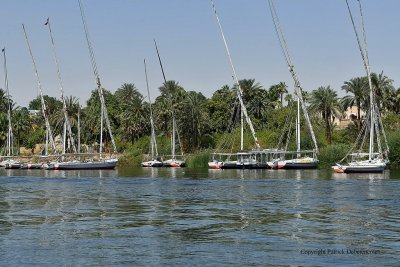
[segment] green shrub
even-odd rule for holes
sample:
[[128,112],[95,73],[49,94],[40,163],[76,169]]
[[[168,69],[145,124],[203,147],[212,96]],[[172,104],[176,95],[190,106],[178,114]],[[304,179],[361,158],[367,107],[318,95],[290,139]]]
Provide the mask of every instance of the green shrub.
[[336,144],[332,145],[328,145],[320,149],[320,153],[318,157],[320,161],[320,167],[325,167],[325,168],[333,165],[342,159],[346,155],[350,148],[350,146],[349,145],[341,144]]
[[118,166],[131,166],[136,167],[141,166],[141,162],[143,161],[143,156],[142,151],[138,150],[130,150],[132,151],[127,151],[120,156],[119,159]]
[[208,168],[208,163],[210,159],[210,151],[204,151],[193,154],[192,154],[187,157],[186,160],[187,167],[192,168]]
[[391,167],[395,167],[396,168],[400,167],[400,131],[395,131],[397,132],[393,132],[388,135],[388,145],[390,150],[389,153],[389,158]]

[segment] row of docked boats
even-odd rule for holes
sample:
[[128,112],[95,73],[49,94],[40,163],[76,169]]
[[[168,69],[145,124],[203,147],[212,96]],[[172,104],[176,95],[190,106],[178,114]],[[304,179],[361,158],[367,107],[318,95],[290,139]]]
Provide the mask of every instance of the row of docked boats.
[[[236,83],[237,91],[237,96],[240,104],[241,126],[241,140],[240,151],[236,153],[219,153],[215,152],[212,159],[208,164],[209,168],[216,169],[304,169],[317,168],[319,149],[303,97],[303,92],[288,50],[287,42],[283,33],[273,0],[268,0],[271,15],[277,36],[287,65],[294,82],[294,87],[297,100],[296,133],[296,141],[297,149],[294,151],[288,151],[287,149],[290,138],[290,132],[286,134],[287,139],[286,146],[273,149],[269,149],[261,150],[254,128],[242,99],[242,90],[238,81],[227,42],[216,10],[214,1],[211,0],[212,7],[214,12],[225,47],[232,71],[233,77]],[[363,61],[364,68],[368,77],[370,96],[368,117],[364,121],[364,125],[351,149],[344,158],[331,168],[337,173],[370,172],[383,172],[389,162],[388,157],[389,150],[379,110],[375,100],[375,93],[372,86],[364,24],[362,10],[360,0],[358,2],[362,27],[362,42],[360,39],[354,21],[350,6],[346,0],[347,6]],[[300,118],[301,110],[313,144],[313,150],[309,151],[302,150],[300,146]],[[244,118],[249,127],[255,143],[255,150],[244,152],[243,145],[243,126]],[[369,134],[369,141],[368,152],[362,152],[366,150],[365,140]]]
[[[57,151],[51,127],[49,121],[49,113],[43,96],[43,92],[36,64],[29,41],[25,25],[22,25],[26,43],[29,53],[31,57],[37,82],[38,90],[41,103],[41,109],[44,119],[46,128],[45,132],[46,136],[46,143],[44,153],[39,159],[35,156],[31,157],[31,162],[21,162],[17,161],[18,157],[14,157],[13,149],[13,137],[11,115],[11,102],[9,101],[8,118],[9,128],[7,136],[7,154],[2,162],[0,162],[0,167],[4,167],[10,169],[36,169],[59,170],[82,170],[105,169],[114,169],[119,161],[116,155],[116,147],[111,128],[102,88],[91,41],[88,37],[89,35],[82,4],[80,0],[79,5],[91,62],[96,81],[98,94],[99,94],[101,111],[100,128],[100,140],[99,153],[80,153],[80,123],[78,114],[78,145],[75,145],[74,137],[72,132],[64,96],[64,89],[53,35],[49,18],[47,18],[45,25],[48,29],[53,52],[53,56],[57,71],[61,94],[62,108],[64,115],[64,129],[62,141],[63,145],[62,151]],[[114,155],[110,154],[107,158],[103,157],[103,128],[104,121],[109,134],[113,148]],[[8,98],[10,99],[8,84],[6,52],[4,47],[2,50],[4,59],[5,87]],[[66,149],[68,143],[73,153],[67,153]],[[49,147],[52,154],[48,153]]]
[[[317,168],[318,164],[318,160],[313,156],[294,157],[290,159],[285,159],[276,155],[282,154],[281,155],[285,154],[288,155],[288,153],[275,151],[271,150],[264,150],[260,151],[240,152],[235,154],[227,153],[213,153],[212,160],[208,164],[209,168],[214,169],[312,169]],[[310,154],[314,151],[308,151]],[[225,160],[221,159],[225,157]],[[237,158],[233,160],[232,158]],[[305,151],[301,151],[304,153]]]
[[165,161],[161,161],[156,159],[152,159],[152,160],[142,162],[141,165],[143,167],[186,167],[186,164],[184,160],[174,159],[170,159]]
[[84,161],[80,160],[62,161],[54,161],[37,163],[29,162],[22,163],[16,160],[12,159],[8,159],[0,162],[0,167],[7,169],[35,169],[58,170],[96,170],[115,169],[118,162],[118,158],[110,158],[112,159],[96,160],[88,160]]
[[[151,132],[150,139],[150,148],[151,156],[150,160],[145,161],[141,163],[141,167],[170,167],[174,168],[181,167],[185,167],[186,165],[185,161],[177,158],[183,157],[183,153],[181,145],[179,141],[179,146],[181,151],[181,155],[176,155],[176,139],[180,140],[179,135],[178,128],[177,130],[175,115],[172,101],[171,104],[172,130],[171,133],[171,153],[170,158],[166,160],[162,160],[160,156],[159,156],[157,143],[153,115],[151,98],[148,79],[147,70],[146,60],[144,58],[144,68],[146,84],[148,97],[149,101],[150,119]],[[164,86],[170,86],[166,79],[160,55],[156,41],[154,40],[155,49],[158,57],[161,70],[164,81]]]

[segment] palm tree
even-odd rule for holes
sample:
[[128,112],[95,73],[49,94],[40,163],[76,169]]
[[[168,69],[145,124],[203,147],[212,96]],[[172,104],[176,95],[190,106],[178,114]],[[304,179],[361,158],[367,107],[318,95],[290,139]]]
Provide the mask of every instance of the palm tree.
[[18,109],[14,111],[12,120],[13,122],[13,131],[15,134],[16,139],[18,148],[20,147],[21,140],[21,136],[25,133],[29,133],[27,132],[32,128],[31,121],[27,108],[22,108],[24,109]]
[[400,115],[400,88],[399,88],[396,90],[394,89],[390,91],[388,95],[387,96],[387,106],[388,110]]
[[322,86],[312,92],[310,100],[310,110],[316,114],[320,114],[325,122],[326,136],[327,143],[331,145],[331,132],[333,124],[333,119],[340,116],[341,106],[337,94],[334,90],[329,87],[331,86],[323,87]]
[[247,103],[249,103],[254,94],[258,91],[263,89],[261,85],[257,82],[256,84],[255,79],[244,79],[239,81],[240,88],[242,89],[242,97],[245,104],[247,107]]
[[268,91],[261,89],[263,90],[258,90],[254,92],[252,99],[249,102],[249,108],[248,110],[250,114],[251,114],[257,119],[261,121],[261,125],[259,126],[263,127],[266,120],[267,115],[272,108],[273,110],[273,105],[270,101],[268,93]]
[[346,81],[342,87],[342,89],[346,91],[346,93],[351,93],[354,95],[347,95],[341,99],[341,103],[346,111],[349,107],[356,106],[357,108],[357,129],[360,130],[361,128],[361,108],[367,109],[369,101],[369,97],[368,92],[369,91],[368,80],[364,77],[357,77],[350,80],[351,81]]
[[8,121],[6,113],[0,113],[0,143],[2,143],[7,139],[8,129]]
[[145,135],[148,131],[149,127],[149,113],[146,106],[144,104],[144,98],[142,94],[140,94],[134,84],[130,84],[124,83],[115,93],[115,97],[119,104],[120,114],[119,118],[121,125],[120,129],[122,134],[132,143],[138,138]]
[[202,137],[204,137],[209,131],[209,119],[207,109],[207,99],[203,94],[191,91],[187,93],[184,105],[181,120],[180,118],[181,127],[180,127],[184,141],[186,145],[185,147],[189,147],[193,149],[199,149],[201,144]]
[[393,85],[393,81],[383,74],[383,70],[380,74],[372,73],[371,76],[371,80],[372,84],[376,97],[376,102],[379,108],[382,109],[386,109],[388,104],[390,92],[394,89]]
[[207,106],[208,112],[210,119],[210,127],[213,132],[223,132],[227,131],[229,126],[231,123],[232,114],[234,113],[234,108],[236,105],[236,99],[237,101],[236,94],[230,89],[229,85],[225,85],[220,89],[215,91],[211,98],[207,102]]
[[154,105],[154,113],[156,122],[164,132],[170,132],[172,128],[171,124],[172,118],[172,113],[178,121],[181,116],[184,100],[185,102],[186,93],[183,87],[181,87],[177,81],[169,80],[161,86],[159,88],[161,95],[156,98]]
[[280,100],[282,108],[283,106],[283,99],[284,101],[283,95],[287,93],[288,93],[288,88],[285,82],[280,82],[279,84],[273,85],[270,88],[271,93],[275,94],[280,95]]
[[271,103],[275,103],[274,106],[277,107],[283,107],[283,95],[286,93],[288,93],[287,86],[284,82],[280,82],[280,83],[270,86],[268,92]]
[[[91,91],[91,96],[87,102],[87,107],[83,109],[81,113],[82,115],[81,123],[82,129],[81,131],[82,135],[82,140],[88,144],[90,142],[98,142],[100,135],[100,128],[101,106],[97,89]],[[109,91],[103,88],[103,93],[107,106],[108,116],[111,124],[111,128],[115,129],[119,128],[119,107],[118,102],[113,94]],[[108,136],[108,132],[106,127],[103,127],[103,137]],[[107,146],[106,142],[104,146]],[[104,140],[107,141],[107,139]]]
[[7,93],[6,91],[0,88],[0,112],[2,112],[7,113],[9,106],[10,103],[12,107],[14,104],[11,98],[12,97],[8,98]]

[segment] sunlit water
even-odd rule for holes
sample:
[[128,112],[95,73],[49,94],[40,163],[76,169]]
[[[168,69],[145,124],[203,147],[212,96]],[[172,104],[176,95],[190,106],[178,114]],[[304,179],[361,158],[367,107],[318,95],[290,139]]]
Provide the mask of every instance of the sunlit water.
[[[400,171],[387,171],[383,174],[334,174],[329,170],[294,171],[270,170],[201,170],[179,169],[122,169],[114,171],[68,171],[6,170],[2,169],[0,175],[0,265],[9,266],[108,266],[135,265],[146,266],[169,265],[191,266],[300,265],[367,265],[371,266],[398,265],[400,261]],[[366,255],[350,254],[346,249],[375,253]],[[321,255],[307,255],[319,251]],[[333,254],[343,250],[345,254]]]

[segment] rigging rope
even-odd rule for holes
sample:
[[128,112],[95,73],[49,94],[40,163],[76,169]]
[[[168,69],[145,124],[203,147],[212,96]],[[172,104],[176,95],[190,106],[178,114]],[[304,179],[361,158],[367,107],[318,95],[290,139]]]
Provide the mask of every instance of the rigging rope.
[[[81,0],[78,0],[79,5],[80,9],[81,17],[83,23],[85,35],[89,52],[90,58],[92,65],[93,72],[96,79],[96,83],[97,83],[100,100],[102,109],[101,114],[102,118],[104,114],[104,116],[111,140],[113,147],[114,153],[118,152],[117,151],[115,142],[110,123],[107,109],[105,103],[105,101],[103,93],[103,89],[101,85],[100,79],[94,53],[93,47],[87,26],[85,13],[82,5]],[[101,153],[102,147],[100,144],[100,155]],[[103,119],[101,119],[101,126],[103,122]],[[100,141],[102,144],[102,137]],[[100,134],[102,135],[102,130]]]
[[[368,54],[367,45],[365,26],[362,9],[361,0],[356,0],[358,1],[363,37],[363,47],[360,40],[360,39],[351,10],[349,5],[348,0],[345,0],[352,24],[354,32],[356,36],[357,42],[363,61],[364,67],[367,75],[370,91],[370,103],[371,107],[370,112],[374,115],[370,116],[372,126],[374,125],[372,129],[370,129],[370,135],[374,136],[373,135],[373,131],[376,130],[377,139],[377,143],[380,156],[383,155],[380,135],[381,131],[384,137],[385,146],[387,150],[386,155],[389,150],[386,135],[381,118],[379,109],[377,105],[374,100],[375,91],[372,85]],[[370,157],[372,157],[373,146],[371,141],[370,148]],[[373,137],[370,138],[373,139]]]
[[148,94],[149,102],[150,115],[151,131],[152,150],[152,154],[153,152],[153,146],[154,146],[156,157],[157,159],[158,155],[157,141],[156,139],[154,123],[153,116],[151,99],[150,94],[148,79],[147,70],[146,61],[144,58],[144,68],[145,72],[146,84]]
[[307,123],[307,126],[313,141],[315,151],[318,155],[319,150],[314,131],[311,123],[303,97],[300,82],[294,69],[294,66],[292,62],[285,37],[281,28],[279,18],[277,14],[273,0],[268,0],[270,11],[274,26],[276,34],[277,34],[280,46],[286,62],[295,84],[295,91],[297,96],[300,100],[302,110]]
[[32,53],[25,27],[23,23],[22,26],[24,33],[27,46],[32,60],[35,74],[39,91],[40,95],[42,109],[43,117],[44,115],[46,129],[48,133],[50,141],[51,146],[53,150],[53,153],[56,154],[56,148],[52,132],[48,118],[48,110],[45,103],[43,96],[42,87],[39,76],[35,60]]
[[293,115],[291,118],[291,119],[287,135],[287,137],[284,150],[286,152],[288,148],[288,144],[289,145],[292,133]]
[[[168,100],[171,108],[172,120],[172,133],[171,140],[175,138],[172,137],[175,135],[175,131],[176,132],[182,156],[184,155],[184,152],[182,148],[179,134],[178,130],[176,126],[176,122],[175,111],[173,103],[172,94],[171,90],[168,89],[169,85],[167,82],[164,70],[161,59],[156,40],[154,39],[153,39],[160,66],[162,73],[164,82],[165,90],[166,88],[169,92],[170,91],[167,96],[168,96]],[[171,156],[175,157],[175,152],[174,146],[175,148],[175,142],[172,146],[171,150],[174,150],[171,154],[174,154]]]
[[234,76],[235,82],[238,86],[239,89],[237,94],[241,107],[241,108],[251,132],[257,149],[261,149],[251,120],[249,116],[248,115],[246,106],[245,106],[242,98],[243,92],[238,80],[231,56],[229,48],[220,22],[216,9],[215,4],[213,0],[211,0],[212,9],[213,9],[216,20],[224,43],[227,54],[232,71]]
[[5,76],[4,80],[5,88],[7,93],[8,109],[7,118],[8,116],[8,124],[7,143],[7,155],[10,156],[14,154],[13,149],[13,137],[12,124],[11,119],[12,121],[11,114],[11,100],[9,91],[8,74],[7,67],[6,52],[5,48],[2,49],[4,61],[4,76]]
[[[280,149],[283,142],[283,140],[285,136],[286,133],[286,139],[291,139],[289,133],[291,132],[291,128],[293,120],[293,106],[295,105],[290,104],[290,107],[288,115],[286,117],[285,122],[282,133],[280,137],[278,142],[277,149]],[[289,124],[287,131],[286,129],[288,124]],[[287,140],[286,141],[285,143],[287,143]],[[287,147],[286,145],[285,147]]]
[[[56,47],[52,32],[50,23],[50,19],[48,18],[45,24],[45,27],[47,24],[49,31],[49,33],[51,41],[53,53],[53,57],[57,68],[57,72],[61,93],[61,98],[63,106],[64,119],[66,124],[70,140],[74,153],[77,153],[76,147],[72,132],[71,126],[67,112],[67,108],[64,96],[64,88],[62,80],[60,68],[56,51]],[[66,147],[66,144],[64,144],[64,147]]]
[[[356,139],[351,148],[347,153],[338,163],[340,163],[344,161],[350,154],[351,152],[355,150],[356,147],[360,140],[361,136],[363,136],[364,131],[366,131],[366,128],[369,127],[368,123],[364,123],[361,129],[358,134]],[[368,114],[365,120],[366,121],[368,121],[370,116],[370,113],[366,113]],[[364,135],[362,143],[364,143],[365,139],[365,135]],[[363,146],[362,144],[361,147]],[[360,151],[359,152],[360,154]]]

